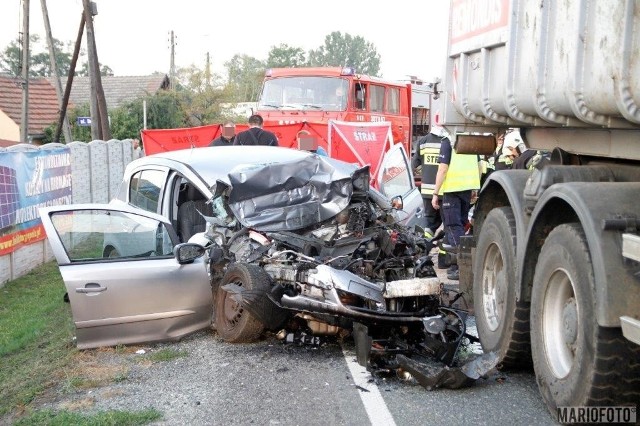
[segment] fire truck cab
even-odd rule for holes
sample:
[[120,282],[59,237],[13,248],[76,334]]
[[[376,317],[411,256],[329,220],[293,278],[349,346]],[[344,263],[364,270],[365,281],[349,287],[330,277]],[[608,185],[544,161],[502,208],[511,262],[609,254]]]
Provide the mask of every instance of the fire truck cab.
[[257,111],[265,121],[265,125],[282,125],[300,123],[328,124],[329,120],[353,122],[390,122],[394,143],[402,143],[407,152],[411,153],[411,83],[387,81],[373,77],[357,74],[354,68],[326,67],[315,68],[273,68],[266,71]]

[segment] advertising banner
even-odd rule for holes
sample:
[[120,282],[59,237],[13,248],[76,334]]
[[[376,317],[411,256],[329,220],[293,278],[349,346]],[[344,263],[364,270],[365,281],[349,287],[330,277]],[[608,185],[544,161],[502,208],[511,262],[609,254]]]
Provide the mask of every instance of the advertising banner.
[[71,204],[72,195],[71,160],[70,148],[65,147],[48,150],[44,150],[20,152],[0,152],[0,256],[10,253],[23,246],[47,238],[40,219],[38,208],[47,206],[67,204]]

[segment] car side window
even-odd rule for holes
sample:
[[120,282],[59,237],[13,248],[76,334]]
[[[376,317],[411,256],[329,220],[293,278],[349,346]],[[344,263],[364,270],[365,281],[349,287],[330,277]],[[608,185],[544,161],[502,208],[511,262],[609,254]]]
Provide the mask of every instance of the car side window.
[[129,202],[133,205],[147,211],[159,213],[159,202],[161,191],[164,182],[165,172],[158,170],[144,170],[134,174],[131,178],[129,192]]
[[389,198],[405,194],[411,190],[413,186],[412,184],[406,157],[401,150],[397,149],[387,153],[384,160],[383,166],[383,170],[380,188],[381,192]]
[[173,244],[169,232],[164,223],[157,220],[130,213],[107,210],[76,210],[52,213],[51,219],[69,258],[72,263],[110,260],[115,259],[130,260],[173,255]]

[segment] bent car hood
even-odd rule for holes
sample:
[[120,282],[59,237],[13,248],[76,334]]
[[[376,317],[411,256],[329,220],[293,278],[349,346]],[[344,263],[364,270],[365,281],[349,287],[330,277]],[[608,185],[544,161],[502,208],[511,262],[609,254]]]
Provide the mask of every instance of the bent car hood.
[[305,158],[301,161],[266,164],[241,165],[233,169],[228,175],[231,186],[229,194],[229,206],[235,216],[243,226],[265,231],[297,230],[331,218],[347,207],[355,188],[367,191],[369,183],[369,167],[358,168],[356,165],[333,161],[324,156],[313,155]]

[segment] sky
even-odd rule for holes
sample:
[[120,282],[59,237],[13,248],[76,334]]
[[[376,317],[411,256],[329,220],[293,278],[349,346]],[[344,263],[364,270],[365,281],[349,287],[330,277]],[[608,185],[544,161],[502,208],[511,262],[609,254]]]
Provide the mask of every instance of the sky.
[[[412,75],[427,81],[442,76],[446,54],[449,0],[397,0],[389,2],[322,0],[316,2],[300,0],[244,1],[189,0],[173,1],[143,0],[96,0],[99,14],[93,18],[99,62],[110,67],[117,76],[147,75],[157,71],[168,73],[170,65],[170,32],[175,34],[175,63],[177,68],[193,65],[204,68],[208,51],[213,72],[224,75],[224,63],[237,54],[246,54],[265,61],[271,47],[283,44],[308,51],[322,46],[327,35],[334,31],[360,36],[374,45],[381,58],[381,74],[385,79],[405,80]],[[64,42],[75,42],[82,12],[82,0],[46,0],[53,37]],[[0,0],[0,52],[22,31],[22,0]],[[30,0],[30,33],[40,35],[42,49],[46,49],[41,0]]]

